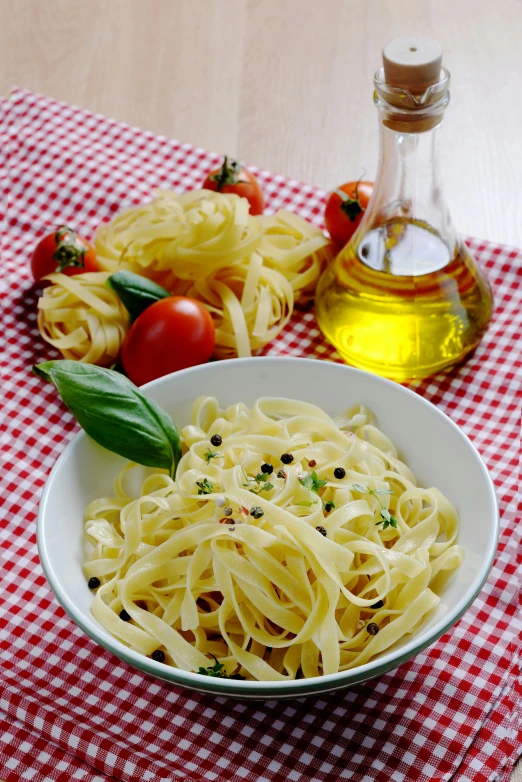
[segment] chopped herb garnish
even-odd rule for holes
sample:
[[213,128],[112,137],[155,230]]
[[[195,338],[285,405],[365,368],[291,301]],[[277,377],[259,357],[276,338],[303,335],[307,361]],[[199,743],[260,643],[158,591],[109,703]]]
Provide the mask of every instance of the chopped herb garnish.
[[367,486],[365,486],[358,484],[352,484],[352,488],[361,493],[366,494],[374,495],[374,496],[387,494],[391,494],[392,490],[388,489],[384,490],[385,489],[378,490],[372,489]]
[[269,482],[265,483],[264,484],[264,485],[259,488],[259,492],[265,491],[269,491],[274,488],[273,484],[272,484]]
[[222,455],[218,452],[213,452],[208,449],[206,453],[203,455],[206,461],[208,465],[212,459],[220,457]]
[[397,529],[398,522],[396,518],[385,508],[381,506],[381,520],[375,524],[378,525],[383,524],[383,530],[387,529],[390,526]]
[[248,476],[244,470],[243,471],[244,475],[248,483],[243,484],[245,488],[249,489],[252,493],[257,494],[263,491],[269,491],[275,487],[268,481],[269,475],[263,472],[257,474],[255,478]]
[[300,502],[296,502],[295,505],[299,506],[310,507],[315,504],[315,501],[298,501]]
[[372,489],[367,486],[363,486],[359,484],[353,484],[352,488],[361,493],[376,496],[381,507],[380,513],[381,515],[381,520],[375,523],[378,525],[383,525],[382,529],[385,530],[389,527],[398,528],[398,521],[382,504],[378,498],[378,495],[385,494],[390,494],[393,492],[389,489],[385,490],[378,490]]
[[314,470],[310,475],[306,475],[303,479],[299,479],[299,483],[304,487],[318,494],[319,489],[327,485],[328,481],[320,479],[316,472]]
[[363,486],[360,484],[354,483],[353,485],[352,483],[352,488],[361,493],[364,494],[368,492],[368,488],[367,486]]
[[198,487],[198,495],[204,495],[213,493],[214,489],[213,484],[209,482],[207,478],[202,481],[196,482],[196,486]]
[[335,508],[335,503],[331,501],[327,501],[324,506],[324,510],[328,513],[332,511],[331,510]]
[[218,678],[229,678],[237,680],[243,680],[246,678],[239,674],[235,674],[229,677],[224,669],[224,664],[220,663],[215,656],[211,654],[210,656],[214,659],[214,666],[210,665],[206,668],[201,666],[198,670],[198,674]]

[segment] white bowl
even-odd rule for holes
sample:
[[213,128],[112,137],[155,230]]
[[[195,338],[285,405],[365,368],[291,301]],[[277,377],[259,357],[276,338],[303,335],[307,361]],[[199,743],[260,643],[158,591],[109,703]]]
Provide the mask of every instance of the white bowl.
[[457,508],[460,516],[459,542],[464,551],[464,562],[447,584],[436,612],[413,636],[365,665],[345,672],[315,678],[284,682],[253,682],[204,677],[161,664],[134,652],[106,632],[90,614],[92,596],[81,570],[84,553],[83,514],[88,503],[96,497],[112,495],[113,479],[125,461],[97,445],[83,433],[78,434],[59,457],[45,486],[39,510],[37,534],[39,554],[48,581],[61,606],[87,635],[130,665],[153,676],[190,689],[243,698],[289,698],[341,689],[385,673],[411,658],[441,636],[459,619],[477,596],[491,568],[497,544],[499,524],[497,502],[491,478],[474,446],[450,419],[422,397],[393,382],[341,365],[310,359],[286,358],[251,358],[210,363],[169,375],[144,386],[145,394],[160,404],[180,427],[188,423],[192,402],[201,394],[216,396],[223,406],[239,401],[251,405],[260,396],[281,396],[315,403],[334,416],[360,401],[376,414],[380,428],[388,435],[423,486],[437,486]]

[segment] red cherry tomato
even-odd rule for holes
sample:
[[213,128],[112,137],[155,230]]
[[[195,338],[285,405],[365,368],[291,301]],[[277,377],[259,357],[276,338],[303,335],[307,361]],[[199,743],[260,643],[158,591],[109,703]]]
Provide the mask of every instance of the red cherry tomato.
[[341,246],[345,245],[355,232],[361,221],[371,196],[374,183],[365,181],[347,183],[342,185],[331,193],[326,204],[325,215],[325,225],[333,241]]
[[69,276],[73,276],[88,271],[98,271],[99,269],[94,251],[90,244],[79,236],[67,226],[63,225],[54,232],[43,237],[35,247],[31,260],[31,266],[33,277],[37,281],[49,274],[56,272],[61,272]]
[[211,316],[201,303],[188,297],[172,296],[156,302],[143,311],[132,325],[122,346],[121,358],[124,369],[129,378],[138,386],[160,377],[182,369],[204,363],[209,360],[213,352],[215,341],[215,329]]
[[234,193],[247,199],[250,204],[250,214],[255,215],[263,214],[264,204],[263,192],[255,176],[237,161],[231,158],[225,156],[221,168],[215,170],[210,173],[205,180],[202,188],[214,191],[228,193]]

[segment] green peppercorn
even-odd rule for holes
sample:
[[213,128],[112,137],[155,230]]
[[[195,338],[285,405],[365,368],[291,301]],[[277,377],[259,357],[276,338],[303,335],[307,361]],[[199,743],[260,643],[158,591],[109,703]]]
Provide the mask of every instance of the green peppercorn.
[[261,518],[264,514],[264,511],[258,506],[253,506],[250,510],[250,514],[253,518],[257,519]]

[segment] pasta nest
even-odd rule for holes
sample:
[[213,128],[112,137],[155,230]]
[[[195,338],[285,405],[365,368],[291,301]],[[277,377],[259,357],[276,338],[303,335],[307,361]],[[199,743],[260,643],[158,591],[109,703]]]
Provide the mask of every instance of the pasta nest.
[[58,272],[43,278],[52,283],[44,291],[38,302],[38,326],[40,333],[45,340],[59,350],[65,358],[105,366],[113,364],[117,358],[123,341],[129,328],[129,316],[123,304],[114,292],[105,284],[110,274],[106,272],[90,272],[70,277]]
[[181,195],[160,189],[152,202],[127,209],[99,228],[94,241],[98,262],[109,272],[126,269],[150,278],[176,295],[188,295],[201,301],[213,317],[216,328],[216,358],[249,356],[275,338],[289,321],[296,301],[312,295],[325,264],[333,255],[330,243],[319,229],[293,213],[281,209],[273,216],[250,216],[248,200],[235,195],[196,190]]

